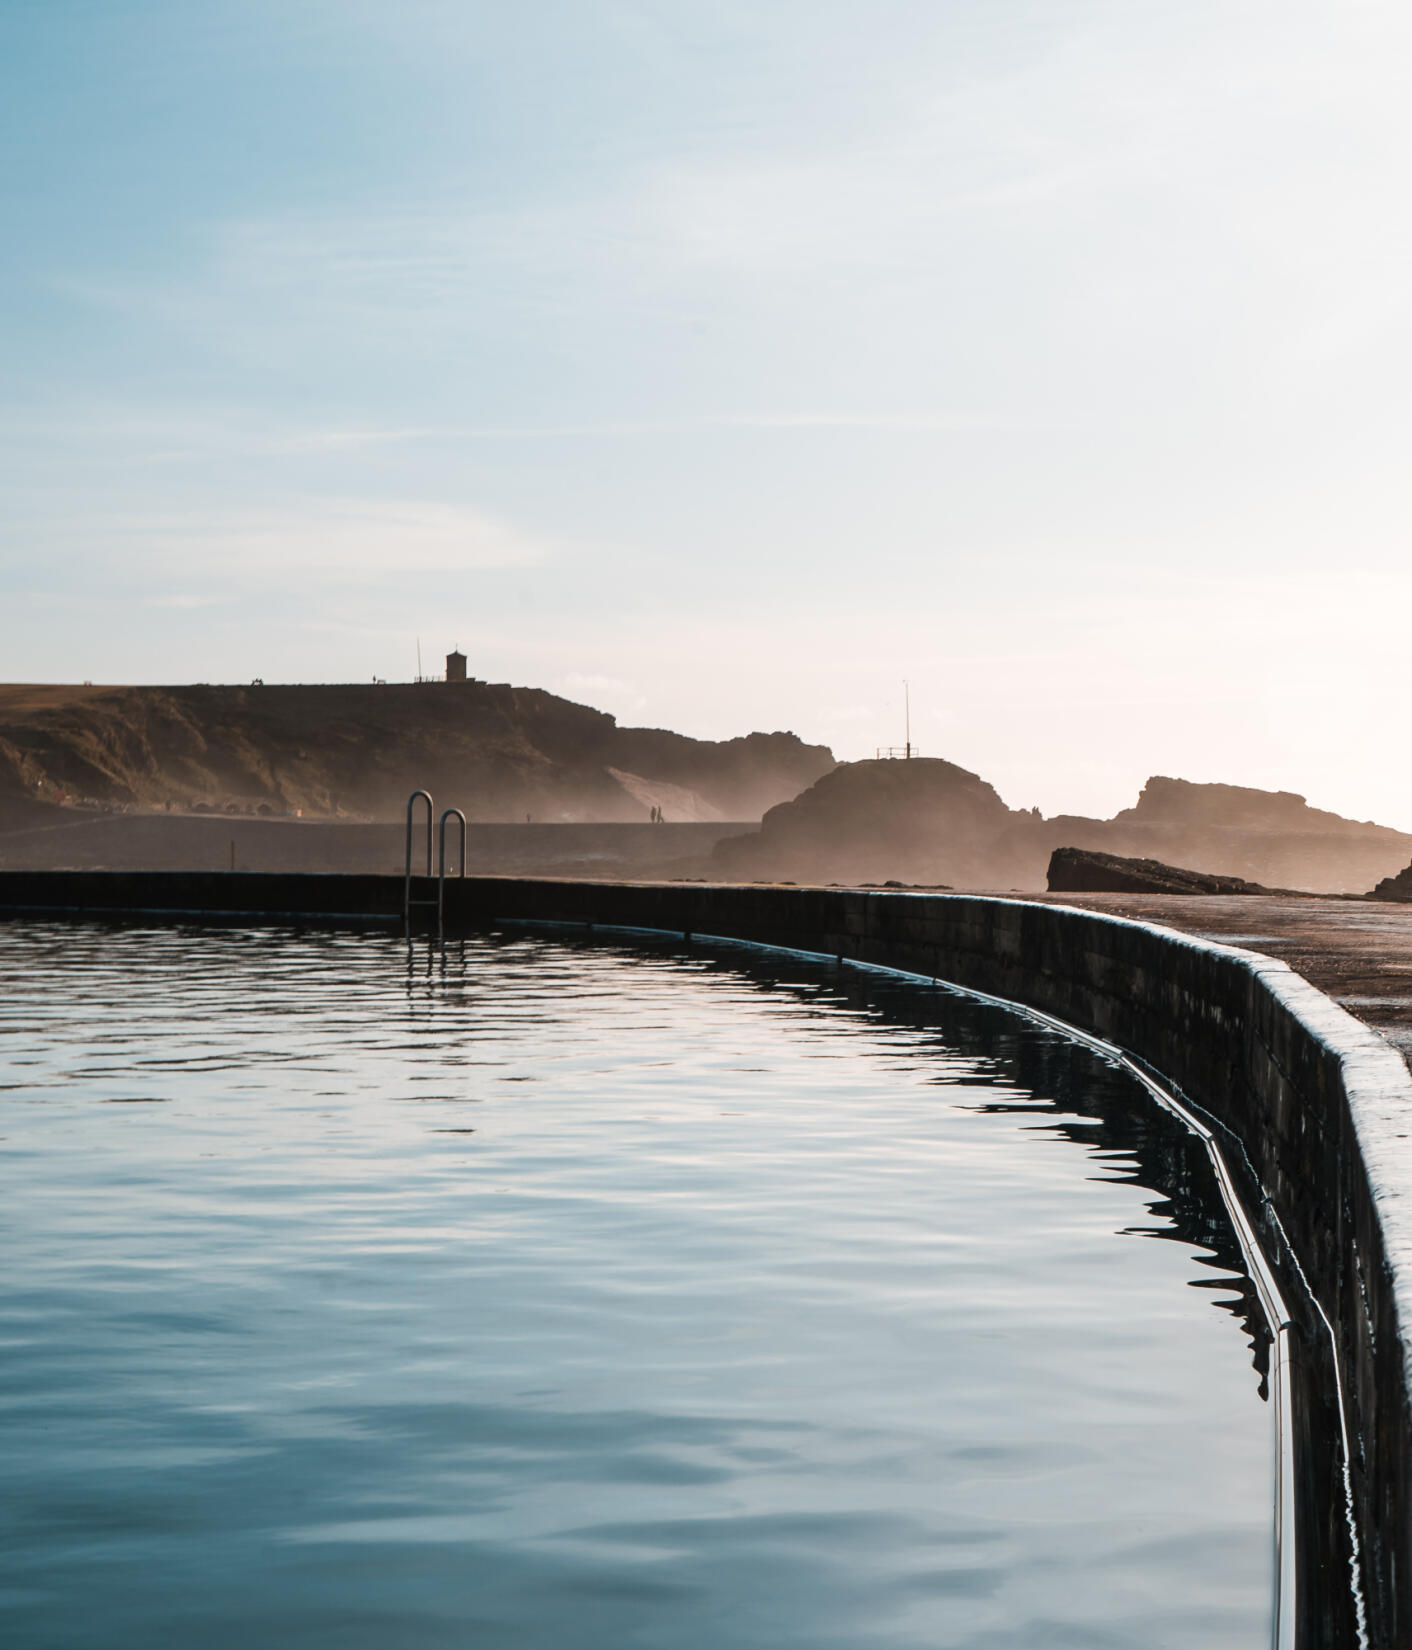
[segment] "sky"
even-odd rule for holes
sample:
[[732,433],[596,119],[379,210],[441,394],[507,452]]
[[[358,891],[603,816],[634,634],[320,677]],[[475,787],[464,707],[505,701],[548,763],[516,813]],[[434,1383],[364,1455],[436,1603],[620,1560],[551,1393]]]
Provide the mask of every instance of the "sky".
[[849,760],[902,741],[905,678],[917,748],[981,772],[1013,806],[1102,815],[1131,804],[1149,773],[1296,790],[1321,806],[1411,829],[1412,483],[1412,7],[1373,0],[1049,0],[200,0],[0,0],[0,679],[134,682],[402,680],[459,645],[474,676],[548,688],[638,723],[714,738],[785,727]]

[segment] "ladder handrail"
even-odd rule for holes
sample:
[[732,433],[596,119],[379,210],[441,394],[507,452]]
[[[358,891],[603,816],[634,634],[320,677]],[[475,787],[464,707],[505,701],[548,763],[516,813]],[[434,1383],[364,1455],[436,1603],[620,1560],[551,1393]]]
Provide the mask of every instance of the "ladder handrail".
[[444,937],[444,902],[446,875],[446,829],[448,820],[454,817],[460,823],[460,863],[459,876],[464,879],[467,871],[467,822],[464,813],[459,808],[449,808],[441,814],[439,830],[438,905],[438,935]]
[[431,877],[433,868],[432,853],[434,803],[430,793],[420,788],[408,796],[406,822],[406,851],[404,897],[404,924],[410,936],[410,914],[412,903],[412,871],[414,821],[418,797],[424,799],[427,805],[426,830],[426,876]]

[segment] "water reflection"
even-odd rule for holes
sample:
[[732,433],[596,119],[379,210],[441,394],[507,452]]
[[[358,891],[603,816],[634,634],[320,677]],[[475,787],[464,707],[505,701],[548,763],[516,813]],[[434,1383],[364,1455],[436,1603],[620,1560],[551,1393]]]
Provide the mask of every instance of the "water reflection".
[[1200,1149],[1102,1060],[1002,1011],[927,989],[745,952],[717,955],[508,935],[435,953],[368,936],[111,931],[0,927],[0,1232],[9,1261],[0,1296],[0,1633],[17,1645],[463,1646],[973,1650],[1059,1645],[1215,1650],[1263,1644],[1269,1628],[1269,1423],[1241,1343],[1254,1335],[1239,1263]]
[[[1106,1171],[1098,1178],[1151,1190],[1151,1223],[1123,1227],[1124,1234],[1178,1243],[1214,1275],[1189,1278],[1189,1287],[1210,1291],[1213,1304],[1233,1314],[1245,1330],[1262,1397],[1266,1399],[1271,1337],[1203,1144],[1175,1117],[1145,1097],[1130,1075],[1085,1044],[1064,1039],[1015,1012],[944,986],[743,946],[718,951],[641,937],[633,942],[685,962],[743,976],[765,991],[788,991],[803,1004],[850,1011],[876,1028],[891,1026],[906,1034],[898,1043],[905,1056],[901,1068],[940,1088],[1000,1092],[1005,1098],[952,1101],[979,1112],[1036,1119],[1025,1126],[1070,1140]],[[605,937],[595,942],[601,949],[631,954],[622,942]],[[950,1068],[957,1054],[966,1062],[963,1077]]]

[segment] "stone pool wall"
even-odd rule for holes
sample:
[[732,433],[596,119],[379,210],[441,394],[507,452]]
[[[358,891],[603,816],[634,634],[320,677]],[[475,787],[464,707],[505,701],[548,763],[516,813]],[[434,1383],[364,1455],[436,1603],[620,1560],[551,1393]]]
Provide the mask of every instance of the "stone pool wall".
[[[1412,1405],[1403,1324],[1412,1323],[1412,1079],[1397,1052],[1283,964],[1151,925],[1085,910],[991,897],[751,885],[623,884],[473,877],[447,885],[447,928],[455,933],[514,917],[625,926],[762,942],[907,969],[1027,1005],[1112,1041],[1147,1062],[1239,1139],[1249,1157],[1254,1201],[1267,1197],[1319,1304],[1335,1329],[1353,1439],[1353,1491],[1362,1539],[1371,1643],[1387,1649],[1412,1642]],[[0,872],[0,913],[138,916],[153,920],[399,920],[403,890],[401,877],[196,873]],[[1342,1513],[1340,1483],[1307,1485],[1307,1496],[1335,1523]],[[429,878],[416,889],[423,898],[435,891]]]

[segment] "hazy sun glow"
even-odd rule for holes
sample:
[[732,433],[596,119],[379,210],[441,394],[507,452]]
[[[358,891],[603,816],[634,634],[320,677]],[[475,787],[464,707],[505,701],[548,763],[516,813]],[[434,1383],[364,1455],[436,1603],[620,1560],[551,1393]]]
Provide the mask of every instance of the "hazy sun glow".
[[1405,675],[1412,582],[1408,391],[1412,12],[1396,4],[994,0],[458,3],[442,0],[131,0],[104,7],[53,0],[0,9],[0,138],[9,157],[0,248],[1,640],[9,680],[327,680],[411,676],[418,633],[433,658],[459,641],[478,676],[539,684],[639,720],[716,738],[778,725],[854,757],[901,738],[901,676],[911,678],[914,740],[986,775],[1013,805],[1107,814],[1154,772],[1300,790],[1321,805],[1412,829]]

